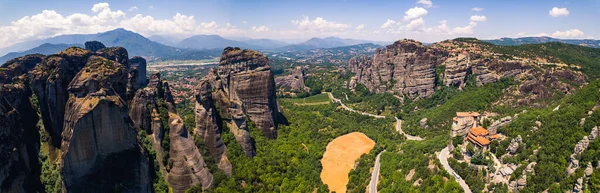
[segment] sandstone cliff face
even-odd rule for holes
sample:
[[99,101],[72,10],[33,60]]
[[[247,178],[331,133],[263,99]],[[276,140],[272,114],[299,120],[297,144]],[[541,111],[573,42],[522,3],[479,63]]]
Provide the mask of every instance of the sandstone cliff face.
[[38,99],[43,121],[44,127],[51,137],[53,145],[60,148],[66,102],[69,98],[67,90],[69,84],[75,76],[84,66],[89,57],[93,54],[89,51],[81,48],[71,47],[57,54],[51,55],[33,69],[30,74],[31,83],[31,87]]
[[305,86],[304,82],[306,78],[304,71],[301,67],[297,67],[293,69],[292,69],[290,74],[289,75],[275,78],[275,80],[277,87],[278,87],[293,91],[308,92],[309,88]]
[[[129,64],[128,75],[129,73],[128,82],[128,93],[133,93],[146,85],[148,81],[146,73],[146,68],[147,66],[146,61],[144,58],[136,56],[130,59],[129,60]],[[130,95],[133,96],[133,94]]]
[[377,49],[371,59],[364,57],[358,58],[354,58],[349,61],[349,67],[356,75],[356,82],[365,85],[371,92],[382,93],[387,91],[404,95],[410,98],[425,98],[430,97],[434,92],[435,84],[435,67],[443,62],[447,56],[447,52],[437,49],[427,47],[418,42],[411,40],[401,40],[382,49]]
[[12,84],[4,84],[0,83],[0,181],[0,192],[37,192],[43,189],[39,176],[41,172],[41,165],[38,160],[39,147],[39,133],[36,125],[38,117],[29,100],[31,92],[27,85],[22,83]]
[[194,134],[203,139],[204,143],[207,147],[211,155],[215,160],[221,170],[227,175],[232,175],[232,166],[226,153],[226,148],[221,136],[221,127],[222,121],[217,112],[212,95],[212,87],[208,80],[204,79],[196,89],[196,97],[195,112],[196,128]]
[[457,54],[459,55],[449,57],[442,65],[445,65],[444,79],[443,80],[445,86],[452,86],[460,88],[465,87],[468,76],[472,73],[471,64],[470,58],[468,54]]
[[277,121],[281,116],[279,112],[276,99],[275,84],[271,70],[269,65],[268,58],[259,52],[228,47],[223,51],[218,68],[218,75],[222,82],[226,96],[231,102],[235,103],[240,102],[243,106],[243,111],[249,115],[249,117],[263,133],[267,137],[273,139],[277,138]]
[[213,177],[205,163],[204,159],[195,145],[193,140],[189,134],[188,130],[184,126],[183,121],[177,114],[169,112],[169,119],[170,131],[169,135],[170,139],[170,145],[169,156],[173,163],[167,175],[166,180],[172,188],[174,192],[183,192],[193,186],[201,183],[203,189],[208,189],[212,185]]
[[60,169],[63,182],[63,191],[72,192],[111,192],[119,189],[124,192],[151,192],[151,182],[147,157],[137,140],[137,135],[127,111],[127,107],[123,99],[125,94],[126,76],[125,68],[122,64],[102,57],[92,56],[85,66],[73,79],[69,86],[70,96],[66,105],[61,157]]
[[129,105],[129,113],[132,120],[135,124],[135,127],[139,130],[145,130],[149,134],[153,133],[152,125],[153,119],[152,112],[157,110],[156,101],[157,99],[155,95],[155,89],[151,88],[145,88],[138,91],[133,98]]

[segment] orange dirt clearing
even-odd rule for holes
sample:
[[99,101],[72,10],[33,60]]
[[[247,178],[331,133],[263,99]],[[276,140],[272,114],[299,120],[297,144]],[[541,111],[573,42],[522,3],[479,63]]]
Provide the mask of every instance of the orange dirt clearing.
[[367,153],[375,146],[375,142],[364,134],[359,132],[354,132],[336,138],[328,144],[321,160],[322,166],[323,168],[320,175],[322,182],[328,186],[330,191],[340,192],[346,192],[346,186],[349,180],[348,177],[349,172],[353,169],[357,159],[363,154]]

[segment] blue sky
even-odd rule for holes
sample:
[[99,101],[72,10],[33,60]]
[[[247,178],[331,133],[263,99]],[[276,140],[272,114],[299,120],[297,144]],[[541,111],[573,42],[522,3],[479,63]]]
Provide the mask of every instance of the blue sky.
[[51,1],[0,0],[0,47],[24,41],[46,38],[62,34],[96,33],[121,27],[147,36],[159,35],[183,38],[199,34],[216,34],[228,37],[239,37],[301,40],[316,37],[336,36],[346,38],[392,41],[405,38],[415,39],[425,42],[433,42],[458,37],[475,37],[483,39],[506,37],[537,36],[550,36],[558,38],[600,38],[600,26],[595,18],[600,18],[600,0],[537,0],[533,1],[515,0],[494,1],[482,0],[453,1],[447,0],[263,0],[258,1],[244,0],[161,1],[154,0],[100,1],[67,0],[55,2]]

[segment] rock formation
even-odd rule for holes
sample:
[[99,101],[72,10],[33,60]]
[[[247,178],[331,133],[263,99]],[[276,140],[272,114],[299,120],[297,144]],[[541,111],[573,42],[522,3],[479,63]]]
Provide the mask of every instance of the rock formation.
[[306,78],[304,71],[301,67],[297,67],[293,69],[292,69],[289,75],[275,78],[276,85],[281,88],[292,91],[307,92],[309,91],[309,88],[305,86],[304,82]]
[[208,189],[211,185],[213,180],[213,176],[210,172],[203,158],[184,125],[182,119],[175,113],[169,112],[169,119],[170,131],[169,135],[170,139],[169,162],[173,163],[167,174],[166,180],[172,188],[174,192],[183,192],[193,186],[201,184],[203,189]]
[[512,117],[508,116],[507,117],[501,118],[501,119],[494,122],[488,127],[488,132],[489,130],[490,135],[496,134],[498,129],[499,128],[509,124],[512,122]]
[[[254,139],[250,135],[246,115],[243,109],[243,105],[241,101],[233,101],[229,100],[226,94],[223,90],[218,90],[212,95],[221,111],[222,118],[225,122],[230,131],[234,136],[237,142],[248,157],[252,157],[256,156]],[[220,79],[216,84],[220,85]]]
[[95,52],[102,49],[106,48],[106,46],[100,42],[98,41],[87,41],[89,42],[85,42],[85,48],[86,50],[90,50],[91,52]]
[[215,107],[212,92],[212,88],[207,79],[201,81],[199,86],[196,89],[196,96],[195,113],[196,127],[195,134],[199,136],[207,147],[212,157],[216,162],[219,168],[224,171],[225,174],[232,175],[232,167],[226,153],[226,148],[221,138],[221,130],[220,126],[222,122]]
[[263,133],[267,137],[273,139],[277,138],[277,123],[281,116],[279,112],[276,97],[274,78],[269,65],[268,58],[262,54],[256,51],[228,47],[224,49],[219,64],[217,72],[223,86],[224,93],[231,103],[241,103],[243,110],[256,125]]
[[[40,146],[39,142],[40,138],[37,126],[38,118],[37,114],[29,100],[31,93],[25,81],[19,81],[25,83],[6,84],[0,83],[0,167],[0,192],[39,192],[43,189],[39,176],[41,172],[41,165],[38,160],[38,155]],[[2,72],[6,68],[0,68],[0,75]]]
[[[143,87],[148,83],[147,72],[147,64],[145,59],[141,57],[137,56],[130,59],[129,60],[129,70],[130,76],[134,76],[133,77],[129,79],[134,79],[137,81],[130,81],[134,90],[136,90]],[[135,75],[132,75],[132,71],[135,71]]]
[[60,170],[63,181],[63,191],[70,192],[112,192],[118,189],[123,192],[151,192],[151,184],[149,165],[147,157],[137,140],[137,135],[127,111],[127,107],[123,99],[125,92],[124,88],[127,83],[125,67],[116,61],[97,56],[92,56],[84,67],[73,79],[68,88],[70,95],[65,108],[65,118],[61,149]]
[[87,62],[88,58],[93,54],[89,51],[81,48],[72,47],[56,54],[47,56],[46,59],[36,66],[30,73],[31,87],[38,99],[44,127],[49,134],[55,147],[60,147],[61,141],[61,135],[63,128],[63,124],[66,104],[69,97],[67,89],[69,84],[75,76],[84,66]]
[[522,142],[522,138],[519,134],[517,137],[512,139],[510,144],[509,145],[507,149],[507,152],[514,155],[517,151],[521,142]]
[[590,139],[589,141],[588,136],[584,136],[582,140],[579,141],[576,145],[574,149],[574,154],[578,154],[583,152],[589,146],[590,142]]
[[438,49],[427,47],[418,42],[411,40],[401,40],[382,49],[376,50],[371,60],[366,57],[352,58],[349,62],[349,67],[352,72],[356,73],[356,82],[362,84],[372,92],[381,93],[388,91],[407,96],[409,98],[426,98],[432,96],[436,85],[435,78],[436,74],[435,67],[445,61],[448,53]]
[[468,78],[472,72],[469,55],[465,54],[459,54],[450,57],[441,65],[445,65],[445,69],[443,81],[445,86],[452,86],[460,88],[464,87]]
[[42,62],[45,56],[38,54],[31,54],[33,55],[28,55],[10,60],[6,62],[2,65],[2,70],[0,74],[0,84],[7,84],[12,82],[12,79],[19,76],[27,73],[37,65]]
[[461,136],[465,136],[470,130],[472,128],[476,127],[478,122],[478,117],[474,116],[458,116],[453,118],[453,123],[451,127],[451,137]]
[[419,123],[421,129],[425,129],[429,128],[429,126],[427,122],[429,120],[426,118],[424,118],[420,120]]

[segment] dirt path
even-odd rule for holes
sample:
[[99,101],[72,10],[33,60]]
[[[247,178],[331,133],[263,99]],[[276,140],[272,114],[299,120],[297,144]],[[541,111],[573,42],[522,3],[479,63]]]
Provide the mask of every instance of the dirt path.
[[375,146],[375,142],[362,133],[358,132],[354,132],[336,138],[327,145],[326,150],[321,161],[323,168],[320,175],[322,182],[328,186],[330,191],[341,192],[346,192],[346,187],[349,180],[348,177],[349,172],[353,169],[356,162],[362,154],[366,154]]

